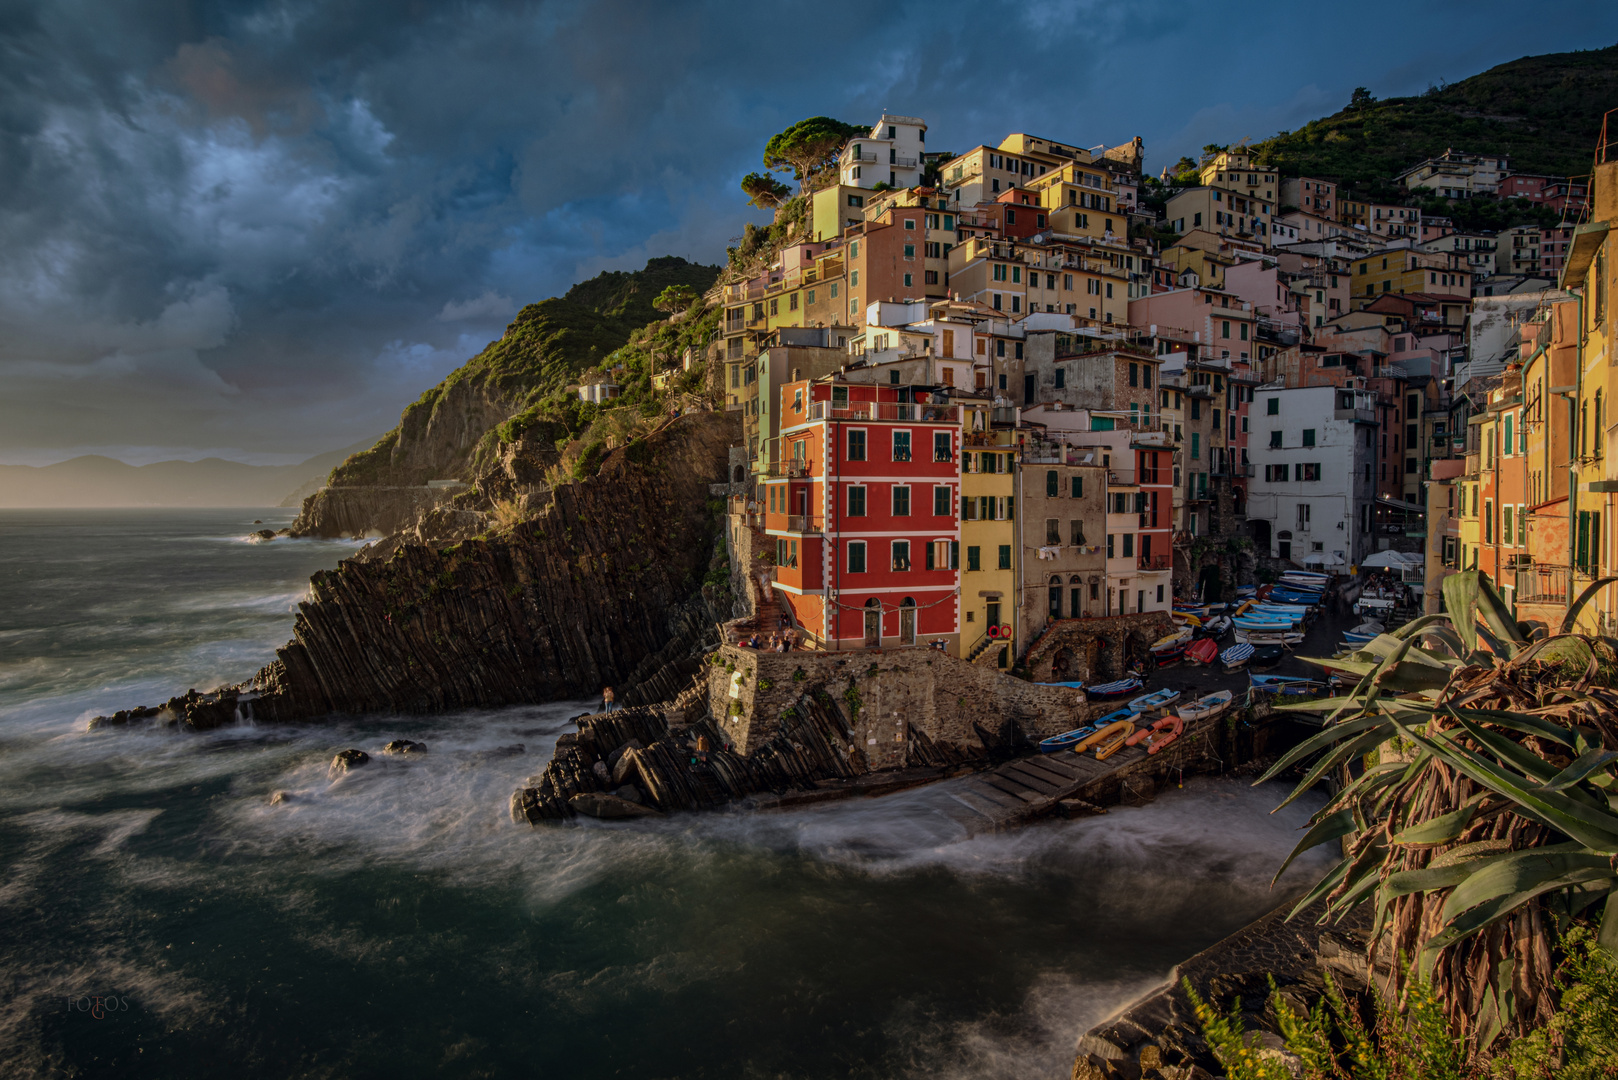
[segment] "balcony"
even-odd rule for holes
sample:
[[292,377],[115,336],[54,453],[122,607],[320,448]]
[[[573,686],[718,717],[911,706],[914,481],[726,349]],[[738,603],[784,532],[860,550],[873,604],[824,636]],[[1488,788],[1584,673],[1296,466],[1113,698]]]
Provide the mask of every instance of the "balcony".
[[811,469],[811,462],[806,459],[796,458],[791,458],[781,461],[772,461],[765,468],[764,475],[773,478],[804,478],[810,475]]
[[1172,568],[1172,554],[1167,552],[1162,554],[1140,555],[1137,561],[1137,569],[1144,571],[1153,571],[1168,570]]
[[913,157],[908,157],[894,156],[890,158],[890,164],[894,165],[901,168],[916,168],[919,159]]
[[1334,410],[1334,419],[1351,421],[1357,423],[1377,424],[1376,408],[1371,407],[1363,408],[1338,408]]
[[1118,469],[1108,468],[1108,488],[1126,488],[1140,486],[1136,471],[1132,469]]
[[1561,565],[1537,564],[1527,569],[1518,568],[1515,574],[1515,600],[1519,603],[1527,602],[1536,603],[1567,604],[1571,579],[1571,567]]
[[811,515],[787,515],[786,531],[803,534],[819,534],[822,530],[822,522]]
[[830,402],[818,401],[810,405],[808,419],[813,420],[836,420],[914,422],[957,424],[961,422],[961,406],[902,403],[870,402],[851,402],[840,406]]
[[878,160],[875,152],[857,152],[849,151],[844,156],[844,163],[849,164],[874,163]]

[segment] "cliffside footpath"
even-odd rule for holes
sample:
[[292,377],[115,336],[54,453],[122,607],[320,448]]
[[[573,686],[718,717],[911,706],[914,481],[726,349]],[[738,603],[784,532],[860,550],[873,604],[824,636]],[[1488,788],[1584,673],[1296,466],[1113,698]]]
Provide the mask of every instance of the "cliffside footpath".
[[[517,519],[530,509],[519,501],[526,495],[537,510],[554,482],[590,472],[611,436],[630,434],[623,430],[593,431],[602,411],[568,388],[596,377],[622,386],[625,405],[656,407],[651,378],[672,365],[686,346],[705,345],[718,313],[699,298],[684,309],[666,313],[653,305],[671,287],[697,297],[716,280],[720,269],[666,256],[650,260],[642,271],[605,273],[574,286],[566,295],[525,306],[499,338],[404,410],[399,425],[369,449],[353,455],[333,470],[325,486],[307,498],[291,531],[296,536],[385,536],[408,531],[421,540],[462,538],[485,531],[478,515],[494,514],[502,524]],[[671,389],[700,389],[704,374],[699,372]],[[570,467],[593,454],[581,470]]]

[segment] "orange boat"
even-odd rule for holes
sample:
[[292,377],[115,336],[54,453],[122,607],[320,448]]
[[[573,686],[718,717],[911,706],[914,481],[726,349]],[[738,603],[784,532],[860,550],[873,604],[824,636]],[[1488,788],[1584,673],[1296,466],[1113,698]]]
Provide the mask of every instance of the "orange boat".
[[1147,751],[1149,755],[1157,753],[1183,734],[1184,720],[1177,716],[1170,716],[1160,720],[1153,724],[1147,737]]

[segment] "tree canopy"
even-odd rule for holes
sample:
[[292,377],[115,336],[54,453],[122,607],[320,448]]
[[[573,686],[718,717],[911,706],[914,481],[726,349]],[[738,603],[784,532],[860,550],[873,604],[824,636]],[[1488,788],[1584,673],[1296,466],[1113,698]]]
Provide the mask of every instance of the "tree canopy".
[[770,138],[764,150],[763,163],[769,169],[792,169],[796,180],[804,185],[813,174],[834,164],[838,153],[850,139],[868,130],[866,126],[850,124],[824,116],[816,116],[798,122]]
[[653,300],[653,307],[660,311],[669,312],[686,311],[697,301],[699,294],[693,287],[683,284],[670,284]]
[[761,209],[776,209],[791,195],[791,188],[768,173],[753,172],[743,177],[740,184],[741,188],[749,197],[750,204]]

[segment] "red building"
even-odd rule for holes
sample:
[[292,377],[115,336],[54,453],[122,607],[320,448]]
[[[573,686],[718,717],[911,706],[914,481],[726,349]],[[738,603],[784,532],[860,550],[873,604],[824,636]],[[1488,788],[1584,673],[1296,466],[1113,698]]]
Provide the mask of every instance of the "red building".
[[779,459],[771,463],[765,483],[766,533],[776,539],[776,589],[811,646],[831,650],[944,642],[952,652],[958,647],[959,519],[961,421],[958,408],[925,388],[825,381],[787,383],[781,389]]

